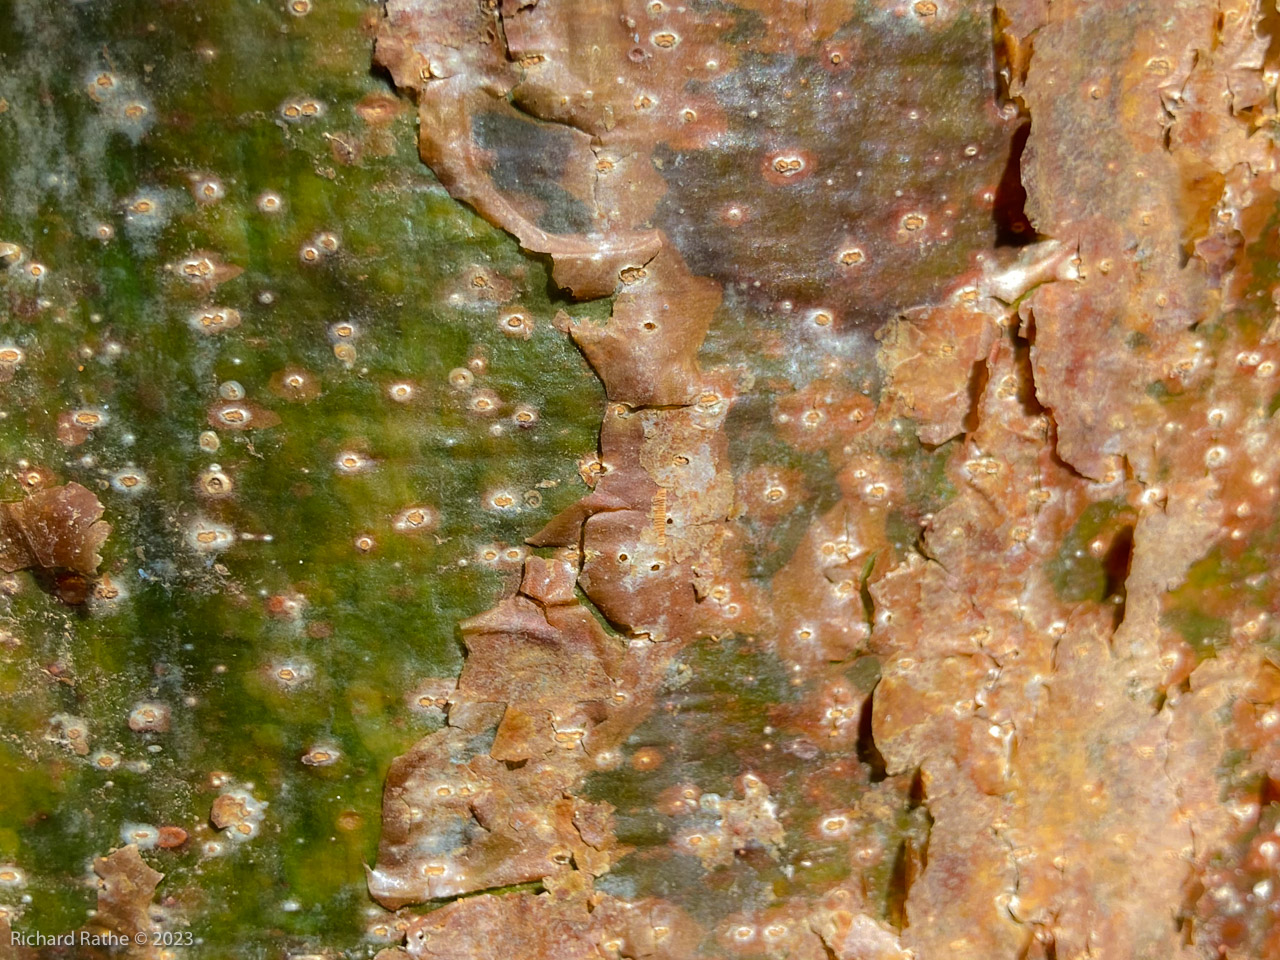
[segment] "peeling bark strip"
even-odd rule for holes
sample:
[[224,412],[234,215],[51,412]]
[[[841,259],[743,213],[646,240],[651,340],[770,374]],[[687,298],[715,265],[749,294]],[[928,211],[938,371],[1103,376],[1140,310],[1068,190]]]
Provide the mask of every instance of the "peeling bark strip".
[[72,482],[63,486],[40,490],[18,502],[0,504],[0,569],[7,573],[32,567],[47,571],[62,570],[93,577],[101,561],[98,551],[111,531],[111,526],[100,519],[105,510],[98,499],[82,485]]
[[139,853],[137,846],[132,844],[116,850],[108,856],[94,859],[93,869],[98,878],[97,909],[87,930],[95,935],[110,934],[129,943],[125,948],[80,948],[88,957],[122,955],[141,960],[151,960],[163,956],[164,952],[156,941],[159,928],[150,915],[156,890],[165,875],[148,866]]
[[[454,196],[552,262],[555,281],[578,298],[614,296],[606,324],[561,319],[609,393],[593,491],[535,535],[518,593],[461,626],[469,660],[448,700],[448,725],[398,760],[387,779],[382,844],[369,888],[388,907],[460,897],[409,928],[408,956],[916,958],[1241,958],[1279,955],[1280,656],[1276,652],[1278,314],[1276,8],[1269,0],[957,0],[690,5],[592,0],[390,0],[375,57],[419,103],[422,157]],[[697,669],[730,636],[743,666]],[[542,892],[483,893],[526,882]],[[950,100],[924,74],[949,82]]]
[[[92,492],[78,483],[72,482],[62,486],[37,489],[23,500],[0,504],[0,571],[8,573],[26,569],[33,570],[49,590],[63,602],[71,606],[78,606],[86,602],[102,559],[98,552],[111,532],[112,526],[101,518],[105,508]],[[98,590],[112,590],[109,579],[104,577],[98,586]],[[37,472],[28,475],[35,481],[44,482],[44,475]]]

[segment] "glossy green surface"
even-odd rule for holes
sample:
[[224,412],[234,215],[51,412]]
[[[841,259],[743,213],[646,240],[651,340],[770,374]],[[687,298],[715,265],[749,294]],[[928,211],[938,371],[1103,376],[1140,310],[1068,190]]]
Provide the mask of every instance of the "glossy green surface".
[[[361,955],[378,947],[363,868],[375,855],[382,778],[389,763],[435,723],[407,706],[423,678],[456,675],[462,659],[456,621],[486,609],[517,573],[521,538],[583,493],[575,461],[594,450],[604,397],[595,376],[551,320],[557,309],[544,268],[520,254],[512,241],[448,198],[416,156],[413,114],[369,68],[372,4],[321,0],[300,17],[282,3],[44,2],[0,2],[0,239],[22,246],[26,260],[0,275],[0,342],[25,352],[14,379],[0,385],[0,493],[15,501],[32,467],[94,490],[114,527],[102,564],[120,596],[75,610],[41,589],[27,572],[8,576],[0,614],[0,859],[25,871],[26,885],[0,890],[17,931],[59,933],[81,926],[95,898],[90,862],[121,843],[125,825],[180,826],[192,835],[184,849],[145,853],[165,877],[170,929],[189,929],[205,944],[184,956],[272,957],[331,948]],[[269,803],[259,836],[237,844],[206,823],[219,779]],[[240,384],[245,401],[279,416],[278,426],[219,431],[216,451],[200,448],[212,407],[235,395]],[[187,282],[174,267],[201,250],[244,272],[213,288]],[[58,439],[58,415],[89,408],[104,419],[83,443],[68,447]],[[137,702],[170,705],[169,733],[133,733],[125,722]],[[92,743],[88,757],[49,737],[57,715],[83,718]],[[190,315],[215,306],[240,311],[240,326],[208,337],[192,329]],[[393,519],[411,504],[438,510],[439,524],[428,533],[398,533]],[[517,308],[533,322],[529,340],[504,335],[498,315]],[[338,238],[339,250],[306,263],[304,246],[326,231]],[[225,549],[202,550],[192,534],[218,526],[231,533]],[[201,475],[218,469],[233,485],[229,497],[202,493]],[[393,117],[370,124],[355,108],[371,94]],[[298,371],[315,399],[296,400],[280,377]],[[299,759],[315,746],[339,757],[331,766],[308,766]],[[288,119],[288,103],[318,103],[318,116]],[[471,363],[473,385],[458,391],[448,374]],[[258,209],[265,190],[280,195],[280,213]],[[604,303],[571,307],[575,317],[608,313]],[[531,427],[513,419],[520,404],[537,412]],[[487,415],[470,407],[482,395],[501,406]],[[354,474],[339,466],[344,453],[359,454]],[[394,384],[412,387],[408,403],[391,397]]]

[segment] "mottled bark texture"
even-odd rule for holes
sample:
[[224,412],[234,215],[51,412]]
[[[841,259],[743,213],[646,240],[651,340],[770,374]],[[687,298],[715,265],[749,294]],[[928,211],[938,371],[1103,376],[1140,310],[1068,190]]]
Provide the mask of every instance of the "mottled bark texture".
[[538,533],[518,592],[462,626],[468,660],[455,688],[440,691],[449,722],[396,762],[386,783],[382,842],[369,889],[385,906],[435,905],[408,929],[409,957],[771,957],[859,959],[1280,957],[1277,815],[1280,714],[1273,571],[1277,541],[1277,287],[1276,10],[1271,0],[769,0],[680,4],[663,0],[388,0],[374,56],[419,109],[421,156],[451,193],[550,263],[555,283],[579,299],[614,295],[607,322],[560,317],[609,394],[589,494]]

